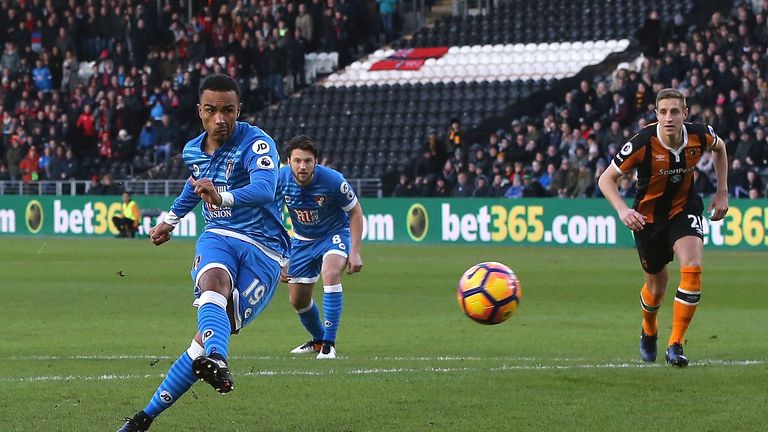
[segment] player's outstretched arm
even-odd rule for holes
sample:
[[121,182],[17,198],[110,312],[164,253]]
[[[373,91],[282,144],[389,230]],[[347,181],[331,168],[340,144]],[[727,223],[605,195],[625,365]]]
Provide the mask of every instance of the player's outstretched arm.
[[174,201],[169,212],[162,221],[149,231],[151,241],[157,246],[161,245],[170,240],[170,234],[183,216],[185,215],[199,203],[200,198],[195,195],[192,183],[194,179],[190,177],[179,196]]
[[363,212],[359,201],[348,213],[350,221],[351,244],[351,248],[348,259],[347,274],[352,274],[361,271],[363,264],[361,256],[362,231],[363,227]]
[[718,137],[716,143],[712,149],[717,182],[717,189],[708,207],[708,212],[712,221],[722,220],[727,213],[729,208],[728,197],[728,187],[727,183],[728,163],[725,143]]
[[624,174],[619,171],[613,163],[601,175],[598,181],[598,185],[601,191],[617,212],[622,223],[630,229],[634,231],[640,231],[644,228],[645,222],[645,217],[630,207],[625,203],[618,190],[618,181]]
[[161,245],[170,240],[170,234],[173,230],[174,226],[165,222],[166,221],[162,221],[159,223],[149,231],[150,238],[153,244],[157,246]]
[[194,194],[200,197],[206,203],[218,206],[222,205],[222,197],[216,189],[212,181],[206,178],[203,178],[198,180],[190,179],[190,184],[193,188]]

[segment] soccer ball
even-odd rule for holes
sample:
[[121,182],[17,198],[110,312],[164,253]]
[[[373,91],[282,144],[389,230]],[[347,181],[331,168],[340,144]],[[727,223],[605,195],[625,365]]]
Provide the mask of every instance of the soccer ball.
[[463,312],[471,319],[482,324],[491,325],[499,324],[507,320],[518,308],[522,295],[520,282],[516,275],[509,267],[497,262],[482,262],[471,267],[463,274],[459,282],[457,294],[457,300]]

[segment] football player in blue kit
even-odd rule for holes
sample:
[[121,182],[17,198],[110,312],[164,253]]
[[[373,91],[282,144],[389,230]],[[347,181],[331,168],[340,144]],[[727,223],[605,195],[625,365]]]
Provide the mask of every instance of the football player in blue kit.
[[191,274],[194,284],[194,304],[197,308],[197,331],[189,347],[175,362],[145,408],[129,418],[118,432],[146,431],[156,416],[172,405],[200,378],[223,395],[234,388],[227,362],[229,338],[262,312],[273,296],[290,249],[290,239],[282,224],[281,205],[282,198],[276,195],[279,156],[273,139],[259,128],[237,120],[241,109],[239,88],[233,78],[223,75],[213,75],[203,80],[199,88],[198,110],[205,132],[185,144],[182,156],[191,173],[190,178],[162,222],[150,230],[151,241],[158,246],[170,240],[171,233],[181,218],[203,201],[202,212],[205,222],[205,229],[198,239]]
[[[289,300],[297,312],[301,322],[311,336],[311,340],[293,349],[290,353],[299,354],[317,353],[317,359],[332,359],[336,357],[335,341],[342,310],[342,274],[346,268],[348,274],[359,272],[363,265],[360,252],[363,226],[363,211],[355,193],[342,174],[328,167],[317,165],[318,151],[316,144],[310,137],[300,135],[291,139],[285,148],[288,164],[279,170],[278,194],[282,195],[291,218],[294,231],[289,266],[282,279],[289,283]],[[323,288],[323,321],[312,297],[313,286],[322,274]]]

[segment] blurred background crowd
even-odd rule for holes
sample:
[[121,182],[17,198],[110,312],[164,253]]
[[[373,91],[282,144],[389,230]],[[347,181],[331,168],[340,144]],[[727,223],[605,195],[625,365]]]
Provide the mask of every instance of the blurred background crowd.
[[[0,180],[24,181],[90,179],[104,191],[102,179],[106,177],[109,191],[113,181],[134,178],[185,178],[188,174],[178,156],[185,141],[201,132],[196,106],[198,82],[211,73],[227,73],[237,79],[243,92],[244,120],[258,123],[258,112],[313,84],[306,73],[305,54],[313,52],[336,52],[340,68],[401,36],[397,0],[251,0],[191,2],[124,0],[42,0],[20,1],[0,0],[0,44],[0,119],[4,133],[0,145]],[[730,160],[729,190],[732,197],[766,197],[768,173],[768,52],[767,1],[737,2],[725,12],[714,12],[705,24],[685,26],[681,16],[662,16],[653,10],[633,37],[642,54],[636,61],[624,62],[554,95],[540,111],[510,118],[498,130],[467,132],[458,118],[446,117],[444,130],[430,130],[417,158],[382,175],[386,195],[454,197],[598,197],[596,181],[619,147],[641,128],[655,121],[655,94],[664,87],[680,88],[688,98],[689,121],[708,123],[726,143]],[[695,189],[705,197],[715,190],[712,160],[705,156],[695,171]],[[620,191],[629,198],[634,194],[633,178],[625,178]]]
[[[637,34],[644,55],[636,63],[621,62],[612,73],[579,82],[577,88],[568,89],[559,100],[549,101],[539,115],[511,119],[510,126],[491,132],[484,141],[471,142],[463,137],[462,124],[456,119],[449,120],[445,131],[431,130],[422,155],[400,174],[393,193],[397,196],[518,197],[586,197],[601,196],[595,181],[610,164],[613,156],[638,130],[655,121],[655,94],[664,87],[679,88],[686,96],[689,109],[688,121],[709,124],[726,143],[730,161],[729,192],[733,198],[761,198],[767,195],[765,180],[768,176],[768,108],[765,101],[768,96],[768,34],[765,8],[738,4],[731,15],[714,12],[706,26],[687,29],[676,25],[674,16],[663,20],[655,10]],[[707,154],[698,165],[695,174],[695,189],[704,196],[712,194],[716,185],[711,156]],[[619,189],[625,197],[634,197],[634,179],[624,178]]]
[[[325,0],[258,2],[245,0],[196,2],[197,13],[190,16],[184,2],[132,0],[42,0],[20,1],[1,0],[0,5],[0,42],[4,48],[0,60],[0,118],[4,134],[0,148],[0,180],[53,180],[82,179],[109,174],[116,179],[139,177],[179,153],[185,141],[201,132],[196,107],[198,81],[211,73],[226,73],[236,78],[241,86],[245,120],[253,120],[253,113],[307,86],[304,70],[305,54],[317,51],[338,53],[340,66],[375,46],[395,38],[395,28],[381,26],[381,15],[393,10],[396,0],[373,1]],[[184,167],[177,164],[165,176],[182,179],[186,174]]]

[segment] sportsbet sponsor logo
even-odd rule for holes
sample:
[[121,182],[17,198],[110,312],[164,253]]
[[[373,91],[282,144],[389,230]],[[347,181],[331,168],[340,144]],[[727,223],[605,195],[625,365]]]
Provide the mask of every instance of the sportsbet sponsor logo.
[[82,207],[69,209],[64,207],[61,200],[57,199],[53,201],[53,232],[56,234],[105,234],[109,231],[113,234],[117,234],[117,231],[111,222],[113,217],[121,212],[121,204],[117,202],[107,204],[99,201],[84,203]]
[[[105,203],[100,201],[86,202],[81,207],[71,208],[65,208],[61,200],[55,199],[53,203],[53,212],[52,217],[54,234],[117,234],[117,230],[112,223],[112,218],[121,213],[121,204],[117,202]],[[190,212],[182,220],[173,232],[173,236],[192,237],[197,235],[197,219],[194,212]],[[165,212],[153,219],[147,216],[143,217],[140,227],[140,234],[148,233],[152,226],[165,217]]]
[[517,205],[509,207],[500,205],[482,206],[474,213],[468,213],[461,215],[453,213],[449,203],[442,203],[441,208],[442,229],[441,240],[453,242],[460,241],[502,242],[506,241],[536,243],[573,244],[588,244],[609,245],[616,244],[616,219],[612,216],[596,215],[592,216],[574,215],[555,215],[548,227],[543,223],[544,207],[539,205]]

